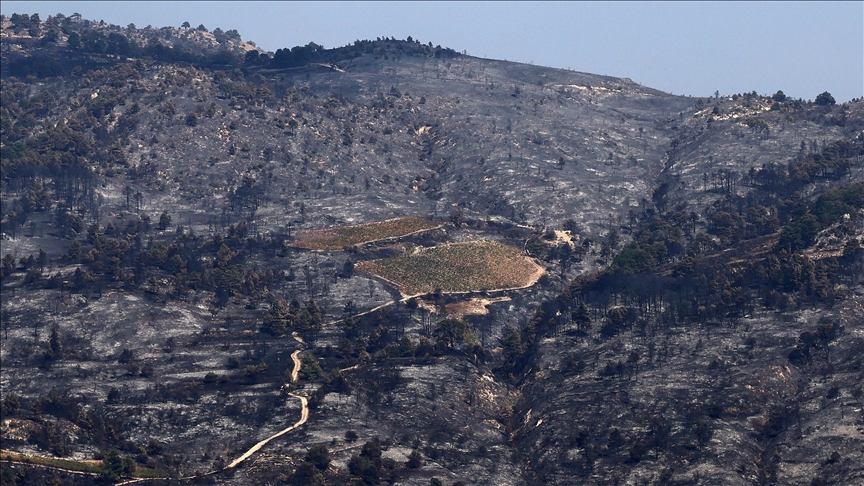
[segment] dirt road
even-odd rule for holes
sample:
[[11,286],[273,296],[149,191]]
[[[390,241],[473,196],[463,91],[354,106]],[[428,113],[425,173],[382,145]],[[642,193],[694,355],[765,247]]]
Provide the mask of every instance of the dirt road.
[[256,444],[245,453],[230,463],[225,469],[230,469],[235,467],[250,457],[272,440],[277,438],[289,432],[302,425],[307,421],[309,416],[308,403],[306,398],[289,392],[289,395],[300,400],[302,408],[301,413],[301,418],[293,425],[263,440]]
[[[304,397],[293,393],[288,393],[288,395],[299,400],[301,404],[301,417],[296,423],[257,443],[251,448],[243,454],[221,470],[213,471],[200,475],[177,478],[181,480],[191,480],[212,475],[221,471],[234,468],[253,455],[271,441],[297,428],[306,423],[309,417],[308,399]],[[9,462],[23,465],[39,467],[72,473],[85,475],[98,476],[98,474],[88,472],[71,470],[58,467],[34,463],[19,462],[14,460]],[[293,368],[291,374],[291,383],[295,383],[298,379],[300,370],[302,363],[299,357],[302,349],[298,349],[291,354],[293,364]],[[122,480],[114,485],[120,486],[153,480],[149,478],[134,478]],[[300,344],[305,346],[303,339],[295,332],[293,336]],[[4,450],[3,452],[10,455],[19,453]],[[284,387],[288,387],[290,385],[285,383]]]
[[[242,455],[225,467],[225,469],[230,469],[235,467],[250,457],[272,440],[277,438],[289,432],[306,423],[309,417],[308,402],[306,398],[289,392],[289,396],[299,399],[301,403],[301,417],[296,423],[259,442]],[[298,349],[291,354],[294,366],[291,375],[291,383],[295,383],[298,379],[301,362],[299,355],[302,350]],[[304,341],[295,332],[292,336],[300,343],[305,345]],[[290,385],[285,383],[284,388]]]
[[[202,475],[178,478],[182,480],[191,480],[206,476],[212,475],[224,470],[231,469],[236,467],[253,455],[271,441],[297,428],[306,423],[309,417],[308,401],[305,397],[292,393],[288,393],[288,395],[299,400],[301,404],[301,416],[299,420],[291,426],[284,429],[257,443],[252,447],[221,470],[208,472]],[[291,374],[291,383],[295,383],[298,379],[299,375],[299,371],[302,365],[299,355],[303,349],[299,349],[290,354],[294,365]],[[114,485],[118,486],[130,484],[142,481],[142,479],[132,479]],[[303,339],[295,332],[293,336],[300,344],[305,346]],[[285,384],[282,388],[286,388],[291,384]]]

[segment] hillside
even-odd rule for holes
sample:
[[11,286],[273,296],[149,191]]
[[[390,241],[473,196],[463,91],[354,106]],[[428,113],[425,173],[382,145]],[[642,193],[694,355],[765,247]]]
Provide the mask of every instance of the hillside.
[[[5,457],[43,466],[2,464],[2,484],[102,484],[145,475],[229,484],[443,484],[854,484],[864,481],[864,418],[861,386],[864,349],[864,212],[864,100],[837,105],[828,93],[814,94],[815,102],[749,93],[710,98],[674,96],[618,78],[466,56],[430,43],[381,38],[331,49],[313,44],[265,53],[233,31],[103,25],[75,17],[39,19],[18,15],[0,20],[0,122],[2,230],[2,434]],[[231,463],[255,444],[298,422],[308,418],[234,467]],[[507,258],[483,255],[481,268],[453,248],[491,248]],[[516,265],[542,269],[526,288]]]

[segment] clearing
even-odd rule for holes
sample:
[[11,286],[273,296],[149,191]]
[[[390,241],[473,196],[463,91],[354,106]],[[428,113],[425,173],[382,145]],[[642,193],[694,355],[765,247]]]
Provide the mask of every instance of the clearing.
[[418,232],[440,227],[440,223],[419,217],[403,217],[382,221],[342,227],[310,231],[299,233],[296,240],[290,245],[299,248],[323,251],[337,251],[354,245],[392,238],[402,237]]
[[492,241],[456,243],[421,249],[413,253],[391,258],[361,262],[356,268],[384,279],[396,285],[404,295],[415,295],[431,293],[439,289],[444,293],[502,290],[532,286],[544,272],[543,268],[524,255],[520,249]]

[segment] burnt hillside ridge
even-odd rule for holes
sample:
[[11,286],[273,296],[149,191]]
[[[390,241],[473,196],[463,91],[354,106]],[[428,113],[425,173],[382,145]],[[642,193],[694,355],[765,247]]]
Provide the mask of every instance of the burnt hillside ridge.
[[[5,484],[112,484],[131,477],[186,478],[206,474],[216,484],[702,484],[857,484],[863,480],[864,418],[861,383],[864,379],[864,248],[864,100],[837,104],[827,91],[808,101],[749,93],[701,98],[670,95],[624,79],[476,57],[430,43],[381,38],[328,49],[313,43],[266,53],[231,29],[117,26],[59,15],[45,19],[17,14],[0,20],[0,150],[2,421],[3,455],[2,480]],[[429,247],[488,240],[515,247],[541,271],[528,288],[447,294],[442,288],[409,299],[386,279],[364,271],[372,260],[393,262]],[[263,447],[236,469],[223,469],[256,443],[298,422],[302,414],[307,422]],[[319,230],[391,220],[380,240],[373,225],[342,232]],[[460,272],[424,272],[407,265],[398,271],[459,278]],[[311,250],[300,242],[311,235],[330,238]]]

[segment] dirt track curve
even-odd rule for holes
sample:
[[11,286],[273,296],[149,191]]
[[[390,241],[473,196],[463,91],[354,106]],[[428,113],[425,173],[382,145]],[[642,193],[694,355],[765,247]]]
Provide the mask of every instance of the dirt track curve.
[[[288,393],[289,396],[299,399],[301,403],[301,417],[296,423],[259,442],[242,455],[228,465],[223,469],[230,469],[235,467],[250,457],[272,440],[281,436],[293,430],[302,425],[307,421],[309,416],[308,403],[307,398],[292,393]],[[297,381],[301,364],[299,357],[301,351],[299,349],[290,354],[294,364],[291,376],[291,382],[294,383]],[[294,338],[302,344],[305,344],[301,338],[294,332]],[[287,389],[290,384],[285,384],[282,389]]]
[[[297,428],[306,423],[309,417],[308,401],[305,397],[292,393],[288,393],[288,395],[299,400],[301,404],[301,417],[296,423],[257,443],[247,451],[222,469],[212,471],[203,474],[178,478],[178,480],[192,480],[203,477],[213,475],[219,472],[234,468],[256,453],[268,443],[273,440]],[[98,476],[98,474],[89,472],[71,470],[53,466],[15,461],[9,461],[16,464],[39,467],[76,474]],[[291,382],[295,384],[299,376],[299,371],[302,365],[299,355],[302,349],[299,349],[290,354],[293,361],[293,369],[291,375]],[[126,479],[114,484],[116,486],[122,486],[152,480],[155,478],[135,478],[133,479]],[[305,347],[304,341],[295,332],[292,337]],[[287,389],[291,383],[285,383],[282,389]]]

